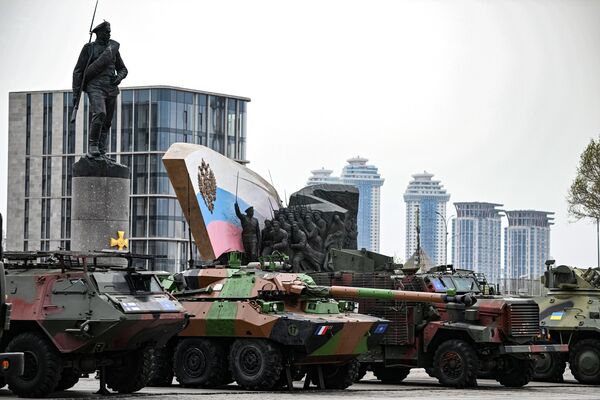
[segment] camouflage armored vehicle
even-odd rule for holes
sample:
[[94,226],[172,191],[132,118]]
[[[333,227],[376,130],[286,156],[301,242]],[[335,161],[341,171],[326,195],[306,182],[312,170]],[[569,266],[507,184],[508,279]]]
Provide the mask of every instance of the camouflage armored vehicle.
[[291,389],[294,380],[299,380],[306,373],[305,387],[312,382],[321,388],[342,389],[352,384],[358,372],[357,356],[378,344],[389,327],[385,319],[354,313],[355,304],[352,300],[336,301],[332,298],[342,297],[347,299],[370,298],[401,299],[410,301],[445,302],[470,302],[470,296],[455,297],[440,293],[422,293],[343,287],[318,287],[309,276],[300,273],[278,272],[276,263],[270,262],[239,267],[215,267],[187,270],[178,278],[188,287],[175,295],[192,316],[189,324],[170,344],[173,360],[174,372],[181,385],[197,387],[214,387],[235,381],[241,387],[253,389],[269,389],[286,386]]
[[537,304],[531,299],[502,297],[483,294],[478,277],[471,272],[447,270],[445,266],[432,269],[426,273],[420,273],[416,270],[404,270],[390,258],[364,251],[334,250],[331,256],[333,272],[310,274],[318,284],[347,285],[443,294],[472,294],[478,301],[472,308],[454,303],[432,305],[410,301],[378,300],[359,300],[359,312],[387,319],[391,322],[380,346],[371,350],[360,357],[362,373],[370,368],[379,380],[392,383],[400,382],[406,378],[411,368],[424,368],[443,385],[459,387],[476,386],[478,370],[489,371],[498,382],[505,386],[519,387],[529,383],[533,373],[532,353],[566,351],[566,346],[537,344],[539,329],[539,312]]
[[568,360],[570,370],[579,383],[600,385],[600,270],[596,268],[582,269],[565,265],[555,266],[553,259],[546,262],[547,270],[542,278],[542,282],[548,291],[546,296],[535,298],[540,308],[540,322],[542,331],[552,341],[556,343],[566,343],[569,347],[569,354],[549,354],[536,364],[535,379],[558,382],[562,381],[563,374]]
[[[17,352],[15,353],[0,353],[0,387],[5,386],[5,378],[10,375],[22,375],[24,368],[24,354]],[[0,340],[5,331],[7,331],[10,327],[10,318],[12,307],[12,305],[6,301],[6,285],[4,265],[2,261],[3,259],[3,249],[0,243]],[[2,230],[2,216],[0,213],[0,233]]]
[[153,346],[161,346],[184,327],[187,321],[187,315],[179,303],[162,288],[154,276],[146,271],[139,271],[132,267],[133,256],[128,256],[128,267],[115,267],[99,266],[97,260],[102,257],[114,257],[118,254],[61,252],[8,252],[4,254],[5,261],[8,301],[12,303],[11,329],[4,334],[0,342],[0,350],[25,352],[25,367],[23,376],[8,376],[7,381],[10,390],[22,397],[41,397],[56,391],[68,389],[76,384],[81,374],[100,370],[101,392],[106,393],[105,385],[119,393],[132,393],[144,387],[152,374]]

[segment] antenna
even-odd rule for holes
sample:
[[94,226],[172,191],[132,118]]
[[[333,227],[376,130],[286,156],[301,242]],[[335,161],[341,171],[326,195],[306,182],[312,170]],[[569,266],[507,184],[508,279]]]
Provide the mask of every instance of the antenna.
[[417,238],[417,248],[416,257],[415,259],[417,267],[420,269],[421,265],[421,259],[420,255],[421,250],[420,237],[420,210],[418,205],[417,204],[416,211],[416,218],[417,226],[416,224]]
[[191,225],[192,215],[191,217],[190,195],[190,180],[188,177],[187,184],[187,189],[188,221],[188,254],[189,252],[188,267],[191,269],[194,265],[194,261],[192,253],[192,242]]

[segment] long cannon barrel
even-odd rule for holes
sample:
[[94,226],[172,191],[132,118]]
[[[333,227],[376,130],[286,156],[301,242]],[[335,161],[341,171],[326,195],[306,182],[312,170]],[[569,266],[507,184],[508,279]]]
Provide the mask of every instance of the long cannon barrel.
[[[302,285],[301,287],[296,287],[297,292],[306,295],[340,298],[350,298],[354,299],[367,298],[390,300],[419,302],[438,303],[455,303],[464,304],[469,307],[476,302],[476,298],[470,294],[460,295],[451,295],[435,293],[419,292],[368,288],[337,286],[306,286]],[[295,288],[291,288],[293,292]]]

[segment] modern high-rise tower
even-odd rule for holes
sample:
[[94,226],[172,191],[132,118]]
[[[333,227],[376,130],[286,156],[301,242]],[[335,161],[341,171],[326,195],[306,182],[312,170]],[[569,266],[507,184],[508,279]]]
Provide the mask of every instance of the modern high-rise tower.
[[376,166],[366,164],[369,159],[358,157],[347,159],[348,164],[344,167],[340,177],[331,176],[332,171],[324,169],[312,170],[312,175],[308,180],[307,185],[311,185],[327,183],[334,183],[351,185],[357,187],[359,191],[359,204],[357,216],[357,226],[358,230],[357,245],[359,249],[364,248],[371,251],[378,252],[380,244],[380,189],[384,182],[380,175]]
[[501,274],[501,224],[502,210],[498,209],[502,204],[479,202],[456,202],[455,205],[457,216],[452,222],[452,262],[455,268],[470,269],[476,272],[484,273],[488,281],[495,284],[500,282]]
[[508,221],[508,227],[505,228],[504,247],[505,257],[504,266],[504,278],[518,278],[537,279],[545,272],[545,262],[548,258],[550,253],[550,227],[553,223],[553,212],[526,210],[516,210],[512,211],[505,211]]
[[421,247],[429,257],[434,265],[442,265],[446,258],[446,241],[446,204],[449,200],[450,196],[438,180],[432,180],[433,174],[424,172],[412,175],[413,179],[409,184],[404,195],[406,206],[406,259],[410,258],[415,252],[417,248],[417,209],[419,209],[420,223],[420,243]]

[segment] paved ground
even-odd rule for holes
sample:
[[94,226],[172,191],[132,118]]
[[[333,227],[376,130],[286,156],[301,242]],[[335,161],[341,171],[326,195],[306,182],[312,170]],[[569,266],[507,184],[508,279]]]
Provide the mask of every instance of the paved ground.
[[[423,370],[414,370],[402,385],[384,385],[375,380],[369,373],[364,380],[343,391],[319,391],[315,390],[288,392],[266,392],[244,391],[234,385],[218,390],[180,388],[176,386],[165,388],[146,388],[133,396],[110,395],[111,398],[125,399],[129,398],[142,399],[173,399],[190,400],[198,396],[220,400],[265,400],[272,399],[283,400],[364,399],[408,399],[417,398],[425,400],[432,399],[456,400],[471,399],[500,399],[504,400],[531,399],[600,399],[599,387],[576,384],[570,373],[566,375],[566,382],[562,384],[553,384],[534,382],[521,389],[507,389],[492,380],[480,380],[478,389],[450,389],[439,386],[436,380],[427,376]],[[54,394],[52,398],[76,398],[88,400],[101,397],[94,394],[99,384],[96,379],[83,379],[71,390]],[[0,399],[15,399],[6,388],[0,391]]]

